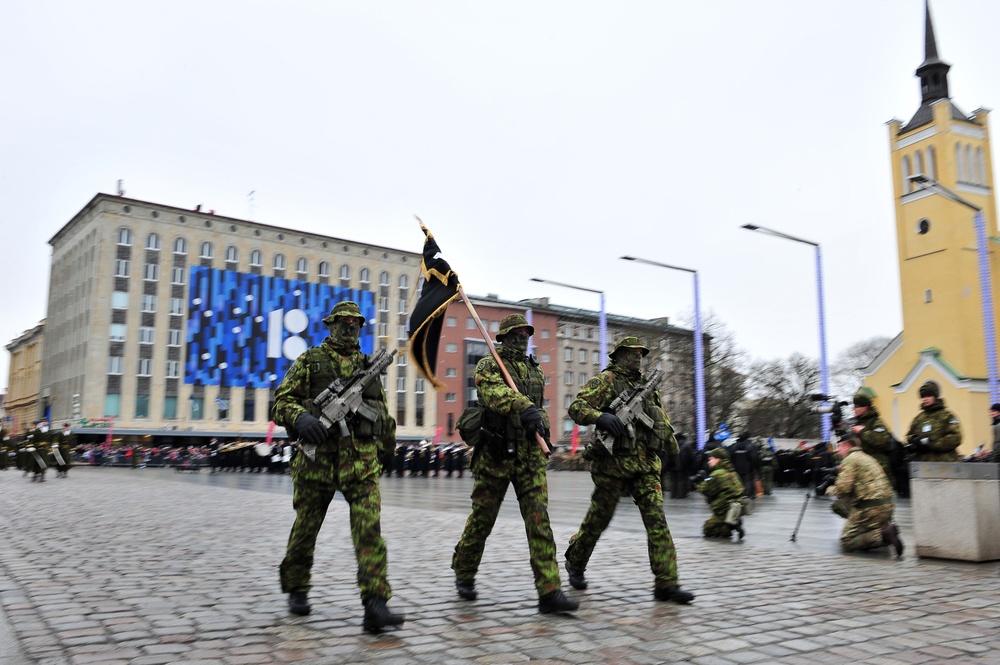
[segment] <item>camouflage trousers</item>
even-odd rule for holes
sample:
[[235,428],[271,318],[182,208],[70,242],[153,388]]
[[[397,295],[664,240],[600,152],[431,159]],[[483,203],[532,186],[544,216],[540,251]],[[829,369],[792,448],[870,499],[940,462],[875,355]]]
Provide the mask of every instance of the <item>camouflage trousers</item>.
[[376,442],[357,442],[326,451],[318,450],[314,462],[300,452],[292,459],[291,472],[293,480],[293,506],[296,512],[296,518],[290,533],[285,556],[280,566],[281,587],[284,593],[309,590],[316,540],[329,506],[337,491],[341,492],[349,506],[350,529],[357,562],[357,581],[362,601],[372,598],[390,599],[392,593],[387,578],[387,552],[380,528],[381,499],[378,481],[381,469],[377,461]]
[[728,500],[714,501],[711,503],[712,515],[703,523],[702,530],[704,537],[713,538],[729,538],[733,532],[733,527],[725,523],[725,519],[732,501]]
[[508,486],[513,485],[526,531],[531,567],[537,592],[541,596],[562,588],[556,560],[556,548],[547,510],[548,502],[547,481],[544,465],[537,469],[521,464],[507,463],[504,469],[488,468],[484,465],[476,465],[474,486],[471,494],[472,509],[453,555],[452,566],[457,579],[475,580],[488,537],[495,523]]
[[893,514],[893,504],[889,504],[861,509],[855,509],[850,512],[840,538],[842,549],[846,552],[873,549],[885,545],[881,533],[882,527],[891,522]]
[[630,476],[612,476],[594,472],[592,476],[595,486],[588,511],[579,530],[571,539],[565,555],[568,565],[582,572],[586,570],[588,563],[600,537],[609,524],[625,490],[629,492],[638,508],[647,534],[647,548],[651,570],[654,575],[656,589],[678,584],[678,576],[675,547],[663,512],[663,497],[659,474],[651,471]]
[[761,469],[761,480],[764,495],[771,495],[773,491],[774,466],[770,464],[762,464]]

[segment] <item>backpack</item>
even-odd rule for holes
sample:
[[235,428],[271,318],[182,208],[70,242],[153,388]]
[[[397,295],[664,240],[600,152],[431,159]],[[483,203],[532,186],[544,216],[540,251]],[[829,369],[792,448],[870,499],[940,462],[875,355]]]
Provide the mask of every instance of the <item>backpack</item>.
[[456,424],[456,428],[464,442],[475,448],[482,438],[482,427],[485,408],[477,404],[465,409]]

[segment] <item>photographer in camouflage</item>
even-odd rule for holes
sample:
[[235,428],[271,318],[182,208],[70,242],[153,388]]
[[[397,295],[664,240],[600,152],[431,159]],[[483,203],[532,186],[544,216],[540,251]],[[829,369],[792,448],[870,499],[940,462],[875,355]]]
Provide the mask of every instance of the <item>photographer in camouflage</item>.
[[478,362],[474,377],[479,404],[483,409],[480,439],[472,459],[471,469],[475,479],[471,496],[472,509],[453,554],[452,567],[456,576],[456,588],[460,598],[476,600],[475,579],[486,544],[509,486],[513,485],[525,526],[532,570],[541,613],[574,612],[580,604],[563,593],[556,560],[556,549],[548,515],[547,460],[536,441],[536,433],[548,438],[548,417],[543,409],[545,376],[534,358],[527,355],[528,341],[534,330],[522,314],[511,314],[502,319],[496,340],[501,343],[497,351],[518,391],[508,386],[494,357],[490,354]]
[[742,517],[733,525],[727,523],[726,518],[732,504],[741,502],[744,496],[744,486],[739,476],[735,471],[727,451],[722,448],[717,448],[709,452],[708,459],[710,474],[698,484],[696,490],[702,493],[709,502],[712,513],[704,523],[702,529],[705,538],[729,538],[734,530],[742,541],[745,534],[742,525]]
[[850,427],[850,432],[860,440],[861,449],[879,463],[887,477],[891,482],[894,476],[890,466],[890,456],[895,440],[867,395],[860,392],[853,397],[855,424]]
[[838,498],[832,510],[848,519],[840,536],[841,548],[846,552],[872,549],[891,544],[899,557],[903,552],[903,545],[898,535],[898,528],[892,521],[894,507],[892,486],[878,461],[863,451],[861,443],[856,437],[849,436],[840,440],[837,451],[842,460],[834,483],[826,490],[826,494],[833,494]]
[[610,355],[611,363],[579,392],[569,409],[569,415],[579,425],[595,425],[614,437],[613,454],[598,442],[588,446],[583,457],[591,462],[591,474],[595,487],[589,509],[578,532],[571,539],[566,554],[566,567],[572,587],[583,590],[588,585],[584,573],[599,538],[610,522],[624,491],[630,494],[639,509],[646,530],[650,566],[655,577],[654,596],[657,600],[689,603],[695,596],[679,587],[675,549],[663,510],[660,453],[677,455],[678,447],[658,391],[651,391],[643,403],[643,412],[655,422],[652,430],[637,422],[632,437],[619,417],[605,411],[619,395],[644,383],[641,368],[642,358],[649,353],[637,337],[629,336],[620,340]]
[[907,450],[915,455],[914,460],[920,462],[956,462],[961,460],[956,450],[961,442],[961,430],[958,418],[945,407],[945,402],[940,396],[940,388],[935,381],[929,380],[920,386],[919,393],[922,412],[913,418],[907,436]]
[[368,359],[360,350],[359,335],[365,320],[357,304],[349,300],[338,303],[324,320],[331,333],[319,346],[309,348],[297,358],[277,389],[271,416],[275,423],[285,426],[298,443],[316,446],[313,460],[299,448],[290,465],[293,482],[293,505],[296,515],[280,570],[282,591],[289,594],[288,602],[291,613],[303,615],[311,613],[308,594],[316,540],[330,503],[337,491],[341,492],[350,507],[350,529],[358,566],[357,577],[364,609],[364,629],[371,631],[404,623],[405,616],[389,612],[386,603],[392,594],[387,577],[387,550],[379,528],[381,511],[379,478],[386,459],[395,448],[395,421],[388,412],[384,390],[378,380],[371,382],[363,393],[363,402],[379,414],[374,423],[355,415],[347,420],[350,436],[343,438],[337,425],[328,430],[319,419],[320,413],[312,401],[336,379],[346,380],[368,366]]

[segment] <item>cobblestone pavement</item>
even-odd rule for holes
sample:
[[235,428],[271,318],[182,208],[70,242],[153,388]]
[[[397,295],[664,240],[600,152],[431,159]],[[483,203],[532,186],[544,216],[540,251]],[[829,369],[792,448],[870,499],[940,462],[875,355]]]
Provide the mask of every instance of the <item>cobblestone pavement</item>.
[[[319,540],[314,570],[313,613],[307,617],[288,616],[277,582],[277,567],[293,517],[290,498],[278,490],[254,491],[203,481],[178,480],[152,470],[74,469],[69,479],[33,484],[16,472],[1,473],[0,605],[21,651],[0,647],[2,663],[139,665],[289,663],[613,663],[833,663],[1000,663],[1000,565],[893,559],[884,552],[853,556],[806,552],[788,543],[786,523],[781,537],[754,539],[755,519],[768,532],[766,502],[748,520],[750,535],[744,543],[701,540],[689,521],[675,527],[682,585],[698,594],[689,606],[655,602],[642,533],[628,528],[610,528],[599,544],[588,571],[589,590],[566,590],[582,601],[575,616],[538,615],[523,529],[515,510],[503,512],[489,541],[478,581],[479,601],[458,600],[448,562],[464,523],[464,511],[386,504],[383,519],[395,595],[389,606],[408,615],[403,629],[376,635],[363,633],[345,503],[334,501]],[[553,505],[569,496],[568,482],[584,488],[587,475],[553,478]],[[577,525],[568,518],[553,519],[560,555]],[[793,522],[803,495],[795,490],[788,512]],[[620,509],[624,525],[635,508],[625,501]],[[429,485],[440,479],[401,479]],[[690,510],[705,515],[700,499]]]

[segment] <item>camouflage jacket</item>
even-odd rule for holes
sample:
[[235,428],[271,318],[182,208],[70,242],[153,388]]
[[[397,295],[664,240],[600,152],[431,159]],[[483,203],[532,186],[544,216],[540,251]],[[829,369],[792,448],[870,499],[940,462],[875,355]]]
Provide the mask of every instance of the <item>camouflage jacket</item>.
[[720,513],[726,511],[731,503],[741,501],[744,491],[742,482],[736,473],[730,461],[722,459],[716,464],[708,478],[700,483],[696,489],[703,494],[710,503],[713,512]]
[[889,462],[889,454],[894,438],[881,418],[876,408],[871,406],[866,413],[857,418],[856,425],[864,427],[857,435],[861,442],[861,449],[876,460],[884,468],[888,468]]
[[943,399],[939,398],[930,406],[922,409],[913,420],[908,431],[907,440],[914,436],[930,439],[925,451],[916,453],[916,461],[948,462],[960,461],[960,457],[956,451],[961,442],[961,430],[959,421],[956,416],[947,409]]
[[[316,380],[320,375],[346,379],[367,366],[368,358],[357,347],[345,350],[336,346],[328,336],[321,345],[309,349],[296,359],[276,390],[271,415],[272,421],[287,428],[290,436],[296,436],[294,429],[296,419],[302,414],[307,412],[318,418],[320,410],[311,403],[329,384],[324,380]],[[395,447],[395,421],[389,413],[386,403],[385,392],[377,378],[365,391],[364,401],[379,413],[378,422],[373,425],[356,415],[347,420],[354,441],[378,439],[387,449],[390,444]],[[335,425],[329,432],[328,441],[334,443],[340,439],[339,429]]]
[[859,448],[853,448],[842,460],[836,482],[832,488],[832,493],[852,506],[861,501],[891,498],[893,494],[893,489],[889,480],[878,461]]
[[[660,454],[677,455],[679,449],[671,424],[662,406],[662,401],[658,391],[652,391],[644,402],[643,411],[655,422],[652,431],[637,422],[635,426],[636,438],[632,445],[621,446],[621,441],[616,442],[613,456],[608,455],[606,449],[599,444],[589,446],[584,456],[592,462],[592,469],[614,475],[650,471],[661,472]],[[579,425],[594,425],[618,395],[626,389],[631,389],[643,383],[643,376],[629,376],[625,370],[612,361],[606,369],[592,379],[578,394],[569,409],[569,417]]]
[[[544,408],[544,374],[536,361],[531,357],[501,344],[497,352],[518,390],[512,389],[506,382],[498,364],[491,354],[480,360],[477,365],[474,377],[479,404],[484,408],[483,421],[484,428],[495,435],[497,440],[482,448],[491,459],[495,454],[500,458],[508,448],[515,451],[516,457],[534,466],[541,465],[544,469],[545,459],[533,438],[529,441],[524,427],[520,420],[520,413],[530,406],[535,405],[540,411],[546,432],[550,429],[548,416]],[[492,459],[485,462],[491,465],[497,460]]]

